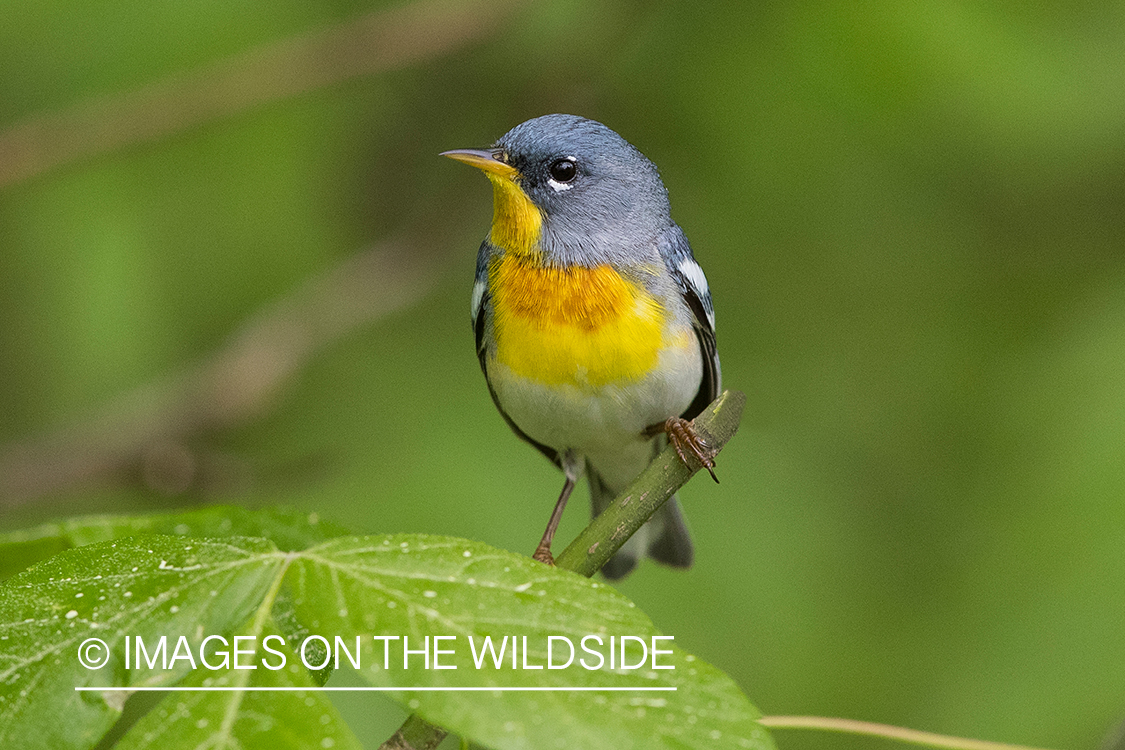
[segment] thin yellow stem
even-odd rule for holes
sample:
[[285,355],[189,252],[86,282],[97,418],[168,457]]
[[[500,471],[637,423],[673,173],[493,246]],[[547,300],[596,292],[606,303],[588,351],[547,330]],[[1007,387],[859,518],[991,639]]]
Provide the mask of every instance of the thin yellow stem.
[[808,716],[765,716],[758,720],[764,726],[774,729],[811,729],[859,734],[914,744],[953,750],[1043,750],[1039,748],[967,738],[955,737],[889,725],[843,718]]

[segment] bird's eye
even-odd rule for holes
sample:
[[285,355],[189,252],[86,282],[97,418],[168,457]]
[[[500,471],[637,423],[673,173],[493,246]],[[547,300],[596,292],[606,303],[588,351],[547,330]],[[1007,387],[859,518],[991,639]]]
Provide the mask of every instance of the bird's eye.
[[577,168],[574,160],[570,158],[564,158],[557,160],[550,165],[549,172],[552,179],[560,183],[570,183],[576,176],[577,172]]

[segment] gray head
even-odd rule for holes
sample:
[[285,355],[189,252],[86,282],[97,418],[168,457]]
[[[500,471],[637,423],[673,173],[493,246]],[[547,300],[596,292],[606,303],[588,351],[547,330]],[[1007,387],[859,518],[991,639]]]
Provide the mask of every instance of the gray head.
[[654,237],[671,223],[667,194],[655,165],[623,138],[603,124],[574,115],[554,114],[533,119],[516,126],[497,141],[494,147],[503,151],[505,160],[519,172],[518,185],[543,214],[542,248],[554,260],[609,260],[620,253],[630,253],[635,262],[637,246],[650,246]]
[[459,149],[442,154],[482,169],[494,185],[494,217],[491,238],[494,245],[517,254],[541,254],[545,261],[558,264],[635,263],[655,251],[655,238],[671,225],[667,195],[655,166],[628,142],[600,123],[573,115],[555,114],[532,119],[512,129],[487,150]]

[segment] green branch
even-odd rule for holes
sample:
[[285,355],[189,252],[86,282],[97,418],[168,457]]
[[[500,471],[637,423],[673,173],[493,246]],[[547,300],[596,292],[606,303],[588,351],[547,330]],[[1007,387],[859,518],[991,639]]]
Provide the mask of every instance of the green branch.
[[[645,471],[598,516],[555,560],[556,567],[576,572],[589,577],[596,573],[629,538],[681,487],[702,467],[696,464],[688,467],[679,458],[670,444],[656,458]],[[697,434],[715,453],[719,452],[737,431],[746,399],[741,391],[725,391],[692,422]],[[425,721],[416,715],[411,715],[397,732],[381,746],[379,750],[430,750],[438,745],[448,732]]]

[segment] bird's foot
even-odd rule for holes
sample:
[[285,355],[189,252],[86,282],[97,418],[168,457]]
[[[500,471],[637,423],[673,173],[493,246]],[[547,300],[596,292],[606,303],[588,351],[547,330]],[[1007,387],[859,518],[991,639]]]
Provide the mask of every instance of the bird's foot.
[[714,470],[715,464],[714,457],[716,453],[695,430],[691,421],[678,417],[671,417],[663,424],[663,428],[680,459],[688,466],[692,465],[688,458],[689,454],[704,468],[708,471],[714,481],[719,482]]

